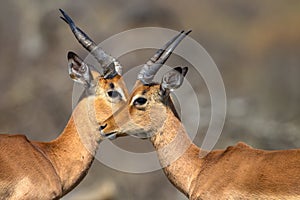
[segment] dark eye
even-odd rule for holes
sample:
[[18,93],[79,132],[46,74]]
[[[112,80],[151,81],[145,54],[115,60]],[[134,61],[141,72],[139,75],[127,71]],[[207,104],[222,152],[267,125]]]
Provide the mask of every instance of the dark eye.
[[146,103],[147,101],[147,99],[143,97],[138,97],[140,98],[135,99],[133,103],[135,105],[142,105]]
[[112,90],[114,91],[111,91],[107,92],[108,96],[112,98],[116,98],[121,97],[121,94],[119,92]]

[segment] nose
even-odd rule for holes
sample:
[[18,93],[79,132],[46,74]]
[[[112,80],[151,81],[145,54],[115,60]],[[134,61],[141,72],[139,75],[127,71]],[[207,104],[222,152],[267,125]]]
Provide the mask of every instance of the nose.
[[107,127],[107,124],[103,125],[102,124],[99,128],[99,131],[101,131]]

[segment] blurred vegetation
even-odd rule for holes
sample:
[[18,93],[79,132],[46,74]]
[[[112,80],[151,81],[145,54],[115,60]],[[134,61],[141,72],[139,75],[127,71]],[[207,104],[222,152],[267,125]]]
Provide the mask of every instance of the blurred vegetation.
[[[67,27],[59,18],[58,8],[66,10],[74,19],[94,40],[100,42],[112,35],[131,28],[150,26],[166,27],[176,30],[193,29],[191,37],[200,43],[212,57],[221,72],[227,92],[228,110],[225,127],[216,147],[221,148],[243,141],[257,148],[272,149],[300,148],[300,78],[300,28],[299,24],[300,14],[300,1],[295,0],[277,1],[266,0],[240,1],[218,1],[214,0],[206,1],[193,0],[181,1],[163,0],[143,1],[137,0],[123,1],[119,0],[63,1],[14,0],[2,1],[0,9],[0,89],[2,96],[0,100],[0,133],[24,133],[31,139],[47,141],[55,138],[65,126],[72,111],[71,104],[73,82],[68,78],[67,69],[66,54],[68,50],[74,50],[84,57],[87,53],[75,40]],[[67,199],[185,199],[168,181],[161,171],[144,174],[127,174],[110,169],[96,161],[87,177],[75,190],[64,198]],[[123,56],[122,61],[127,66],[141,64],[146,60],[135,56]],[[203,108],[209,107],[209,94],[199,80],[199,93],[203,99]],[[209,116],[205,117],[195,141],[199,146],[207,125],[206,120]],[[133,141],[136,147],[147,145],[152,151],[148,141]],[[129,139],[124,139],[124,147]]]

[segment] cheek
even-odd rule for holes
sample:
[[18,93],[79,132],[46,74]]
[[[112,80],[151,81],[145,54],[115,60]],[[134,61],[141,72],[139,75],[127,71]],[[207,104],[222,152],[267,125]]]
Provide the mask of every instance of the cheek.
[[156,105],[157,106],[152,106],[151,110],[149,114],[152,124],[156,129],[160,129],[163,125],[165,122],[165,121],[167,118],[166,108],[162,106]]
[[102,99],[95,99],[94,102],[94,111],[96,118],[97,122],[101,122],[108,118],[112,113],[112,104],[107,102],[106,100]]
[[142,128],[145,130],[156,129],[156,130],[160,128],[164,124],[166,117],[166,110],[164,107],[158,106],[152,106],[150,110],[149,108],[149,111],[136,110],[131,110],[130,112],[130,116],[135,116],[130,118],[134,124],[140,128]]
[[147,111],[140,110],[133,108],[131,109],[130,109],[129,113],[130,119],[133,123],[134,124],[138,126],[144,127],[148,126],[151,122],[150,116],[149,115]]

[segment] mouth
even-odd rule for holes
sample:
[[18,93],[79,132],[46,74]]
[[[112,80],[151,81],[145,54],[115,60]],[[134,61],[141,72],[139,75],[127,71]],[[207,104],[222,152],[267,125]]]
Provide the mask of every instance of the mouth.
[[102,130],[100,133],[102,137],[106,138],[107,139],[113,140],[116,139],[117,133],[118,132],[105,133],[104,134]]

